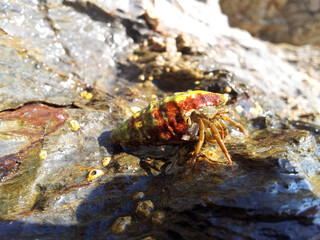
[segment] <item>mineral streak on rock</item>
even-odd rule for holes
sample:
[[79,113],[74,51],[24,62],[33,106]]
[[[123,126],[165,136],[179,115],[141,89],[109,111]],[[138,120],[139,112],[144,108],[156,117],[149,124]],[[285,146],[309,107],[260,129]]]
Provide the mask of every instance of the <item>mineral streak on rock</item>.
[[0,183],[6,177],[10,176],[11,174],[15,174],[20,168],[21,162],[30,149],[34,148],[34,144],[32,144],[22,149],[19,152],[12,154],[7,155],[0,158]]
[[[5,155],[0,158],[0,181],[9,176],[16,173],[20,168],[21,162],[26,154],[33,148],[36,143],[40,142],[42,138],[54,132],[64,124],[68,116],[63,109],[51,107],[43,104],[34,103],[36,104],[30,104],[13,111],[5,111],[0,114],[0,136],[4,136],[8,139],[16,139],[20,137],[28,140],[25,147],[22,148],[17,152]],[[2,130],[6,130],[2,135]]]
[[5,111],[0,114],[0,120],[22,120],[22,126],[18,131],[14,131],[15,133],[33,135],[36,139],[54,132],[63,125],[66,120],[68,116],[62,108],[56,108],[52,107],[42,104],[35,103],[33,104],[27,105],[18,109],[14,111]]

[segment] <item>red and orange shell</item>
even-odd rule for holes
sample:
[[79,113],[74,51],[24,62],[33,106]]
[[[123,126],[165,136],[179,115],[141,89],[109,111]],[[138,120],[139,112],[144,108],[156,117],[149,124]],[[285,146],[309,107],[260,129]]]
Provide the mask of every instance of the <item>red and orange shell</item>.
[[111,132],[111,139],[114,144],[118,144],[124,147],[132,147],[154,145],[172,144],[184,142],[188,139],[189,131],[190,125],[188,124],[188,120],[193,112],[209,106],[214,106],[218,108],[224,105],[228,99],[228,95],[215,93],[204,91],[191,91],[187,92],[182,92],[158,101],[153,101],[144,109],[134,114],[132,117],[125,121],[117,128]]

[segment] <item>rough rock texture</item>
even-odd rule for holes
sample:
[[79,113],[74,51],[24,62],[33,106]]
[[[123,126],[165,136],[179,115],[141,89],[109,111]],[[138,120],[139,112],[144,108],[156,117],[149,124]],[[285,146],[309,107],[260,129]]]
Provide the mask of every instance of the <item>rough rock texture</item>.
[[247,30],[254,36],[277,43],[288,43],[296,45],[301,45],[310,44],[320,46],[320,20],[320,3],[316,0],[273,0],[243,1],[221,0],[219,2],[223,12],[227,15],[231,26],[241,28]]
[[[217,1],[49,1],[9,1],[0,2],[0,231],[0,239],[201,239],[224,238],[255,239],[314,239],[320,235],[319,178],[320,67],[319,56],[320,50],[311,46],[276,45],[255,39],[249,33],[228,27],[227,18],[221,12]],[[251,135],[247,138],[233,126],[227,125],[229,134],[225,141],[234,164],[228,165],[224,155],[216,144],[205,144],[194,166],[187,163],[195,146],[194,142],[156,147],[142,147],[137,149],[117,148],[111,145],[110,132],[122,122],[151,101],[188,89],[200,89],[231,94],[228,106],[232,119],[242,123]]]

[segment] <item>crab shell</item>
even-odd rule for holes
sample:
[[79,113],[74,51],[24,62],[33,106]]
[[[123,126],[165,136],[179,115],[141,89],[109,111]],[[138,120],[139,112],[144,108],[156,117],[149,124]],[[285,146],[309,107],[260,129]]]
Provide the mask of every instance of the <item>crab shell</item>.
[[190,91],[188,92],[182,92],[158,101],[153,101],[144,109],[134,114],[132,117],[125,121],[117,128],[111,132],[111,138],[113,143],[126,147],[133,147],[153,145],[174,144],[184,142],[190,139],[189,137],[190,121],[188,125],[188,120],[193,112],[200,109],[211,106],[218,108],[224,106],[228,99],[228,94],[221,94],[204,91]]

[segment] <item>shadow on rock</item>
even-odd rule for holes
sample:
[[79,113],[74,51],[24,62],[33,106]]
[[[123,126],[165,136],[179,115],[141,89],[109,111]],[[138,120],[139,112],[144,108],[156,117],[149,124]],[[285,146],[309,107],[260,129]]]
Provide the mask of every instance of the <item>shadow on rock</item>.
[[[313,153],[309,150],[314,148],[314,140],[307,132],[271,130],[258,132],[242,146],[241,155],[236,153],[241,146],[230,145],[230,152],[235,164],[216,167],[201,164],[201,168],[184,167],[187,171],[178,171],[168,174],[152,171],[148,172],[141,168],[141,159],[127,154],[117,154],[113,159],[114,163],[107,166],[104,175],[93,182],[75,190],[71,198],[67,193],[51,201],[56,207],[57,213],[53,213],[50,204],[42,209],[20,218],[20,221],[2,221],[0,225],[0,239],[9,239],[142,239],[150,236],[156,239],[316,239],[320,234],[320,200],[309,178],[301,174],[304,169],[310,174],[316,163],[311,164]],[[110,132],[105,132],[98,138],[100,146],[110,148]],[[285,146],[279,143],[286,143],[286,151],[275,146]],[[66,202],[58,205],[59,200]]]
[[77,208],[75,214],[77,224],[32,224],[32,216],[27,222],[15,221],[2,222],[0,226],[1,239],[70,239],[74,238],[89,239],[140,239],[151,236],[156,239],[210,239],[214,238],[267,239],[311,239],[320,234],[319,221],[319,198],[309,190],[308,183],[297,175],[266,171],[260,171],[246,170],[236,165],[234,166],[226,166],[214,172],[206,171],[187,176],[181,175],[134,175],[120,173],[111,178],[105,176],[103,184],[97,185]]

